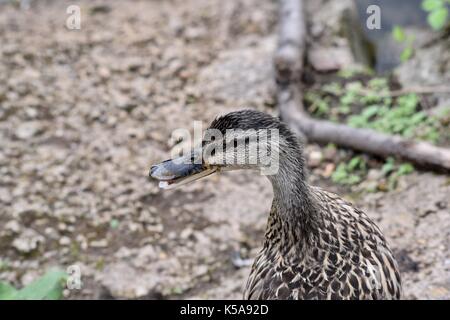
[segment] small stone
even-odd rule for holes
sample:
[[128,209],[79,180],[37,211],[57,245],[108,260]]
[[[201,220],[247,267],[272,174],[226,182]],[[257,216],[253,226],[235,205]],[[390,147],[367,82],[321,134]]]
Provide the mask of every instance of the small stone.
[[16,220],[12,220],[8,222],[4,225],[5,230],[9,231],[14,234],[18,234],[20,232],[21,228],[20,224]]
[[55,229],[50,227],[46,227],[44,231],[45,235],[49,238],[50,238],[54,239],[58,237],[58,233]]
[[45,238],[32,229],[26,229],[21,235],[12,242],[12,246],[20,252],[27,254],[37,249],[40,244],[44,243],[45,239]]
[[103,240],[97,240],[91,241],[90,246],[94,248],[104,248],[108,246],[108,243],[106,239],[101,239]]
[[322,174],[323,177],[328,178],[333,174],[335,168],[335,164],[333,163],[328,163],[325,167],[325,168]]
[[80,244],[80,248],[83,250],[87,250],[89,245],[88,246],[88,241],[87,241],[85,236],[80,234],[76,237],[76,241]]
[[4,188],[0,188],[0,202],[2,202],[6,204],[10,204],[11,203],[13,198],[12,197],[11,193],[8,189]]
[[308,53],[308,59],[311,64],[316,71],[323,72],[337,71],[338,70],[348,68],[353,62],[352,54],[348,47],[336,47],[324,48],[315,48],[311,49]]
[[15,132],[15,136],[19,139],[24,140],[31,138],[35,136],[43,131],[43,127],[41,123],[36,121],[32,121],[28,122],[20,123]]
[[193,230],[191,228],[187,228],[185,229],[181,232],[180,237],[183,239],[187,239],[193,234]]
[[67,246],[71,244],[71,239],[68,237],[64,236],[60,238],[59,243],[62,246]]
[[164,228],[162,224],[158,224],[154,225],[148,225],[147,224],[146,229],[148,232],[157,233],[162,233],[164,230]]
[[99,76],[103,79],[107,79],[110,78],[111,74],[110,70],[108,68],[104,67],[100,67],[98,68],[98,72]]
[[319,166],[323,159],[323,155],[321,151],[315,150],[316,151],[311,151],[308,156],[308,166],[311,168],[315,168]]
[[323,156],[325,160],[330,161],[335,161],[337,153],[337,150],[335,146],[333,145],[329,145],[331,146],[327,146],[323,151]]
[[370,169],[368,172],[367,177],[366,179],[370,181],[376,181],[382,179],[384,177],[384,173],[380,170],[374,169]]

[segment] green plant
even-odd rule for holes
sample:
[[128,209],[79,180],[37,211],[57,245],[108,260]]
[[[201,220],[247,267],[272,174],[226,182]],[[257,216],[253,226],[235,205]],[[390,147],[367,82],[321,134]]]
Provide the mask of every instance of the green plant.
[[116,229],[118,228],[120,224],[119,220],[115,219],[112,219],[110,222],[110,228],[112,229]]
[[439,30],[443,28],[447,22],[448,12],[447,4],[448,5],[450,4],[450,0],[424,0],[421,5],[423,10],[428,13],[427,17],[427,21],[430,26],[435,30]]
[[413,46],[415,37],[412,35],[407,35],[402,27],[401,27],[397,25],[393,27],[392,32],[392,36],[396,42],[404,44],[404,47],[400,55],[400,59],[403,63],[404,62],[408,60],[413,56],[414,50]]
[[347,79],[349,79],[355,76],[360,75],[368,75],[370,76],[374,74],[374,70],[368,67],[362,66],[358,66],[360,67],[354,67],[342,69],[338,71],[337,75],[342,78]]
[[305,100],[310,103],[309,110],[312,114],[314,114],[318,116],[324,115],[329,113],[330,109],[329,105],[329,101],[326,97],[324,98],[317,94],[313,92],[307,92],[305,95]]
[[7,261],[3,260],[0,259],[0,272],[8,269],[9,267],[9,263]]
[[18,290],[6,282],[0,282],[0,300],[57,300],[63,298],[63,290],[67,275],[62,270],[54,269],[49,271],[43,276],[39,278],[27,286],[19,290]]
[[439,137],[438,129],[439,125],[437,119],[429,116],[422,111],[417,111],[419,100],[416,94],[407,94],[397,98],[394,104],[390,106],[386,103],[382,104],[376,104],[366,107],[360,114],[354,115],[348,118],[348,125],[355,127],[359,127],[370,128],[385,133],[401,135],[408,138],[415,137],[435,142]]
[[362,175],[366,174],[367,166],[365,161],[361,156],[356,156],[351,159],[348,163],[340,163],[336,169],[333,173],[331,177],[333,182],[344,185],[353,185],[359,183],[362,179]]
[[[405,94],[398,97],[392,97],[387,79],[383,77],[375,77],[364,83],[360,81],[350,81],[344,85],[337,82],[333,82],[323,85],[320,90],[308,91],[305,96],[309,111],[319,117],[327,118],[331,121],[344,121],[351,126],[359,128],[368,128],[389,134],[395,134],[410,138],[415,138],[435,142],[445,137],[445,132],[441,129],[448,125],[445,114],[432,116],[419,109],[420,98],[415,94]],[[336,103],[337,107],[331,107]]]
[[[433,30],[437,31],[443,28],[447,24],[448,10],[447,6],[450,4],[450,0],[423,0],[421,4],[422,9],[428,13],[427,17],[427,21]],[[407,34],[401,26],[395,25],[392,29],[392,37],[396,42],[404,44],[403,50],[400,55],[400,60],[404,62],[410,59],[414,53],[414,42],[415,38],[414,35]]]
[[388,190],[393,190],[397,186],[398,178],[401,176],[407,175],[413,172],[414,171],[414,167],[412,164],[408,163],[396,164],[394,158],[390,157],[389,156],[386,160],[385,164],[383,165],[382,170],[383,174],[388,177]]

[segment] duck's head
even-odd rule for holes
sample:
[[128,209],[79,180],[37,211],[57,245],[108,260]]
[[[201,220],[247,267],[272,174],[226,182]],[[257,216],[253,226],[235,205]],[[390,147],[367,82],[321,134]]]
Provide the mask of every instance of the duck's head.
[[[201,146],[194,148],[180,157],[168,160],[152,166],[150,170],[150,176],[160,181],[160,187],[168,189],[197,180],[203,177],[222,171],[245,169],[255,169],[260,170],[262,174],[268,175],[270,179],[282,175],[282,179],[287,180],[286,176],[299,169],[303,173],[303,160],[301,156],[301,148],[295,136],[280,120],[262,112],[251,110],[243,110],[232,112],[215,119],[204,133]],[[289,163],[291,168],[287,170],[285,163]]]

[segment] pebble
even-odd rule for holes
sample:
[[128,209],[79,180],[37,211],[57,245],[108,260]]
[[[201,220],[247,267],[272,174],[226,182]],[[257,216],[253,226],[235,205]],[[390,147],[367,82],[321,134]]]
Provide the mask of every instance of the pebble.
[[35,136],[43,131],[43,127],[41,123],[36,121],[32,121],[30,122],[26,122],[19,124],[19,125],[15,131],[15,135],[18,139],[25,140],[29,139]]
[[17,250],[22,253],[27,254],[37,249],[39,245],[44,243],[45,242],[45,238],[32,229],[25,229],[19,236],[13,240],[12,245]]
[[65,236],[64,236],[60,238],[59,243],[62,246],[67,246],[71,244],[71,239],[69,237]]
[[100,240],[95,240],[90,242],[90,247],[97,248],[104,248],[108,246],[108,241],[106,239],[102,239]]

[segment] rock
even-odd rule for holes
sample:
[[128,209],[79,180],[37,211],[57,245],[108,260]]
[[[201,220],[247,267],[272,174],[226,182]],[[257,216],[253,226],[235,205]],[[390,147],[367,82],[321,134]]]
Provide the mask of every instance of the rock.
[[102,274],[98,277],[101,284],[108,293],[108,294],[114,298],[125,299],[135,299],[153,295],[159,295],[155,288],[157,283],[156,277],[146,277],[140,272],[125,263],[121,262],[106,266]]
[[22,253],[27,254],[31,252],[36,250],[41,243],[42,245],[45,241],[45,238],[32,229],[25,229],[20,235],[19,237],[13,240],[12,245],[15,249]]
[[108,68],[104,67],[99,67],[98,69],[98,73],[101,78],[105,80],[110,78],[111,74],[110,70]]
[[[432,43],[428,45],[424,45],[434,37],[432,30],[413,30],[405,29],[406,34],[414,32],[416,39],[416,43],[417,49],[413,57],[409,60],[403,63],[393,71],[403,88],[430,86],[441,86],[450,83],[450,41],[443,39]],[[435,105],[446,107],[450,106],[450,98],[448,94],[441,94],[437,93],[429,96],[434,97],[437,101]]]
[[337,150],[335,146],[333,145],[328,145],[323,151],[323,156],[325,160],[330,161],[335,161],[336,159],[337,154]]
[[59,243],[62,246],[69,246],[71,243],[71,239],[69,237],[65,236],[64,236],[60,238]]
[[321,151],[317,150],[315,151],[311,151],[308,155],[308,159],[307,164],[308,162],[308,167],[313,168],[314,168],[318,167],[321,163],[323,159],[323,155]]
[[203,69],[199,77],[199,81],[204,89],[204,94],[219,101],[225,101],[239,105],[243,104],[245,100],[261,104],[273,102],[270,93],[273,92],[272,73],[272,58],[274,41],[264,41],[254,45],[233,50],[226,50],[221,53],[214,63]]
[[85,236],[81,234],[79,234],[78,236],[77,234],[76,240],[79,244],[81,249],[83,250],[87,250],[89,246],[88,243],[88,242]]
[[108,241],[106,239],[102,239],[100,240],[95,240],[90,242],[90,247],[97,248],[104,248],[108,246]]
[[185,229],[180,233],[180,238],[182,239],[186,239],[190,238],[193,233],[193,232],[192,228],[189,227]]
[[[13,199],[10,191],[6,188],[0,188],[0,202],[2,202],[6,204],[10,204],[12,200]],[[1,154],[0,156],[1,158]]]
[[21,230],[21,226],[17,220],[12,220],[8,222],[7,222],[4,226],[5,231],[8,231],[13,234],[18,234]]
[[328,163],[325,167],[325,168],[322,174],[323,177],[327,178],[331,177],[331,176],[333,173],[335,168],[335,164],[333,163]]
[[309,62],[316,71],[321,72],[329,72],[336,71],[349,68],[355,63],[350,49],[349,47],[316,47],[308,51],[307,57]]
[[33,137],[40,133],[42,133],[44,129],[41,123],[36,121],[31,121],[29,122],[25,122],[20,124],[15,131],[15,135],[17,139],[25,140]]
[[45,234],[47,238],[52,239],[57,239],[59,236],[58,232],[53,228],[51,227],[46,227],[44,231]]
[[156,225],[150,224],[152,225],[146,225],[146,228],[147,232],[152,233],[162,233],[164,230],[164,226],[161,224],[154,224]]
[[377,181],[383,178],[384,176],[384,175],[383,171],[376,169],[370,169],[368,172],[366,179],[370,181]]

